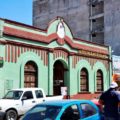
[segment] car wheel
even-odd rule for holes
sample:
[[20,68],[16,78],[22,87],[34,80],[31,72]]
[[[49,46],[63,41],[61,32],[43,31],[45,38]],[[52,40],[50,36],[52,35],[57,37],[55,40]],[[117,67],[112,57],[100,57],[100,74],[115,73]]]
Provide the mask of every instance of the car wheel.
[[8,110],[6,114],[6,120],[17,120],[17,114],[15,110]]

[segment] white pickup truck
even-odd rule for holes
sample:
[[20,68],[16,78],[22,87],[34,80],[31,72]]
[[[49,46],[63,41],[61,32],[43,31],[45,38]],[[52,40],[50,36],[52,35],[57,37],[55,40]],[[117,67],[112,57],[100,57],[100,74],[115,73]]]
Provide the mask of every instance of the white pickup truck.
[[5,113],[5,118],[3,119],[8,120],[17,120],[18,118],[18,116],[22,115],[31,108],[35,105],[42,102],[50,100],[59,100],[63,99],[63,96],[62,95],[58,96],[46,97],[45,93],[44,93],[43,89],[39,88],[21,88],[19,89],[15,89],[8,91],[6,95],[1,99],[0,100],[0,113]]

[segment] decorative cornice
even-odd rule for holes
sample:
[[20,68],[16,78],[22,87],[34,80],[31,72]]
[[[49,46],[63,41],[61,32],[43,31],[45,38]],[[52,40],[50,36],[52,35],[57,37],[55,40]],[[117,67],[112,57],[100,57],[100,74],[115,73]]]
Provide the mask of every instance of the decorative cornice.
[[11,41],[6,40],[6,44],[9,44],[17,46],[21,46],[31,48],[43,50],[45,50],[53,53],[53,52],[57,50],[61,50],[67,53],[68,53],[69,56],[80,56],[92,58],[98,59],[107,60],[109,61],[109,59],[105,58],[96,57],[94,56],[82,55],[78,53],[70,52],[66,49],[64,48],[59,47],[55,48],[49,48],[35,45],[32,45],[24,43]]
[[7,41],[3,40],[0,39],[0,44],[4,44],[3,45],[7,43]]
[[[17,37],[22,38],[29,40],[35,41],[38,42],[42,42],[48,44],[53,41],[56,40],[60,39],[59,38],[57,34],[55,33],[52,34],[47,36],[42,35],[34,33],[21,30],[5,26],[4,29],[4,34]],[[105,50],[95,47],[88,46],[76,43],[75,43],[67,36],[65,36],[64,41],[72,48],[78,50],[82,49],[88,51],[90,51],[103,54],[107,54],[107,55],[109,54],[108,50]]]
[[48,51],[52,53],[54,52],[54,49],[52,48],[48,48]]

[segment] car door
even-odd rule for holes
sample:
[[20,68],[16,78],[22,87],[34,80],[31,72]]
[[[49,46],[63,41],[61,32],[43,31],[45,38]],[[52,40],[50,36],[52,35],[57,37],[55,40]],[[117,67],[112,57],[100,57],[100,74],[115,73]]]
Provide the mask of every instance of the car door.
[[68,106],[63,112],[60,118],[60,120],[80,120],[80,115],[79,110],[77,104],[73,104],[69,106]]
[[22,110],[23,114],[35,105],[36,105],[36,102],[33,96],[33,95],[32,91],[28,91],[24,92],[24,93],[22,97]]
[[99,112],[95,107],[88,103],[83,103],[81,104],[80,104],[81,118],[81,120],[100,120],[100,117]]
[[41,90],[35,90],[35,94],[34,92],[36,99],[36,103],[41,103],[45,101],[45,96],[44,98],[43,91]]

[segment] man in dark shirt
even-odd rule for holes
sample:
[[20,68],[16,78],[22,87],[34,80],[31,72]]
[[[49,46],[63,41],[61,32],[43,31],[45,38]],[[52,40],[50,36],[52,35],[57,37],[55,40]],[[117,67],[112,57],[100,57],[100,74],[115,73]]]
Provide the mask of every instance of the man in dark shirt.
[[120,93],[119,93],[115,90],[118,88],[118,84],[116,82],[112,82],[109,89],[101,94],[99,101],[99,103],[103,105],[104,107],[104,109],[103,112],[104,110],[105,120],[120,120],[118,112],[118,106],[120,103]]

